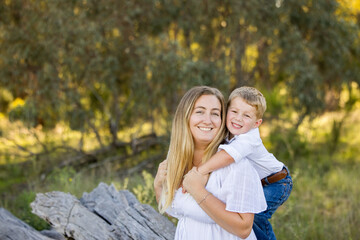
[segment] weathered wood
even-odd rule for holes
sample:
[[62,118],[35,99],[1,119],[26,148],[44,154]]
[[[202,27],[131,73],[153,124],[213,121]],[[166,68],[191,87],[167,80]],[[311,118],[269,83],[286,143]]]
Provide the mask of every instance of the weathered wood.
[[133,194],[126,190],[117,191],[113,185],[109,186],[102,183],[89,194],[84,193],[81,201],[86,207],[100,216],[112,225],[116,225],[120,230],[122,236],[127,235],[131,237],[130,239],[173,239],[175,228],[173,224],[168,219],[161,215],[148,205],[140,204]]
[[62,234],[66,237],[70,237],[74,239],[116,239],[116,235],[114,233],[114,229],[106,222],[95,214],[89,211],[86,207],[82,206],[81,202],[76,198],[70,194],[61,192],[55,192],[57,191],[43,194],[37,194],[36,199],[31,205],[34,214],[35,214],[47,221],[53,226],[55,230]]
[[55,230],[53,229],[49,229],[51,230],[44,230],[40,231],[41,234],[46,236],[50,238],[50,239],[59,240],[68,240],[64,237],[65,236],[59,233]]
[[100,239],[174,239],[175,227],[166,217],[161,215],[148,205],[139,203],[133,194],[125,190],[117,191],[113,185],[109,186],[102,183],[90,193],[84,193],[81,199],[79,200],[70,194],[59,192],[53,192],[42,194],[37,194],[36,200],[31,205],[34,213],[49,222],[59,233],[77,240]]
[[3,240],[58,240],[73,239],[77,240],[106,239],[137,239],[141,240],[154,239],[174,239],[175,227],[166,217],[161,215],[151,207],[147,205],[139,203],[133,194],[126,190],[117,191],[113,185],[109,186],[102,183],[90,193],[84,193],[80,200],[70,194],[56,191],[43,194],[37,194],[36,200],[31,205],[34,213],[46,220],[53,226],[53,229],[39,232],[20,220],[4,209],[0,207],[0,239]]
[[0,239],[3,240],[51,240],[55,238],[50,238],[43,235],[27,224],[23,222],[19,219],[17,218],[4,208],[0,208]]

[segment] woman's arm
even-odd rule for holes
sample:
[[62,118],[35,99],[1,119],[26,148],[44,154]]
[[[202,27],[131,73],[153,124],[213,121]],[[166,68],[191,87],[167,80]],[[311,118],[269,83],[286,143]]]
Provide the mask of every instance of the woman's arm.
[[167,160],[163,160],[159,165],[157,173],[154,180],[154,187],[156,199],[156,200],[159,204],[159,201],[161,194],[163,186],[164,183],[166,179],[167,169]]
[[224,203],[206,190],[202,180],[203,177],[201,173],[198,172],[196,168],[193,168],[185,177],[183,184],[187,190],[193,197],[197,201],[200,206],[216,223],[227,231],[241,238],[246,238],[250,235],[253,225],[254,213],[239,213],[227,211],[225,203]]

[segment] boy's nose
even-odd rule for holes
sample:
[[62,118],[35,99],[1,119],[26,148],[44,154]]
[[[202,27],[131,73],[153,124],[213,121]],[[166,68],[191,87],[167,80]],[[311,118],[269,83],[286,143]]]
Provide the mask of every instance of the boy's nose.
[[241,121],[244,119],[242,117],[239,113],[236,117],[236,120]]

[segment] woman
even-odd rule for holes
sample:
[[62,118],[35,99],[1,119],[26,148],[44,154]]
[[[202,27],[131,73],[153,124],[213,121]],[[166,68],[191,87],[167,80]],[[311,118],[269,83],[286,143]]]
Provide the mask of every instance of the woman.
[[[196,171],[196,167],[207,160],[217,151],[217,147],[224,138],[225,128],[225,110],[224,97],[217,89],[204,86],[191,88],[182,98],[174,116],[169,150],[167,160],[161,163],[154,181],[155,194],[161,212],[166,212],[170,215],[179,219],[176,232],[175,239],[256,239],[252,229],[254,213],[260,212],[266,209],[266,205],[258,175],[246,159],[238,163],[213,172],[205,188],[206,178]],[[181,186],[183,178],[188,173],[184,183],[188,193],[183,193]]]

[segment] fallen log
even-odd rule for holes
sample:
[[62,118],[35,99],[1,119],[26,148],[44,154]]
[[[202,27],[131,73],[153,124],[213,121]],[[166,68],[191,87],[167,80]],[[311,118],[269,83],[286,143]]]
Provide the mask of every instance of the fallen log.
[[0,239],[3,240],[50,240],[55,238],[50,238],[42,234],[24,222],[17,218],[12,214],[4,208],[0,208]]
[[80,200],[70,194],[56,191],[42,194],[42,193],[37,194],[35,201],[31,205],[33,213],[50,223],[55,230],[67,238],[79,240],[100,239],[98,240],[111,239],[173,239],[175,232],[175,226],[165,217],[160,214],[148,205],[139,203],[133,194],[126,190],[117,191],[113,185],[108,186],[102,183],[90,193],[84,193]]

